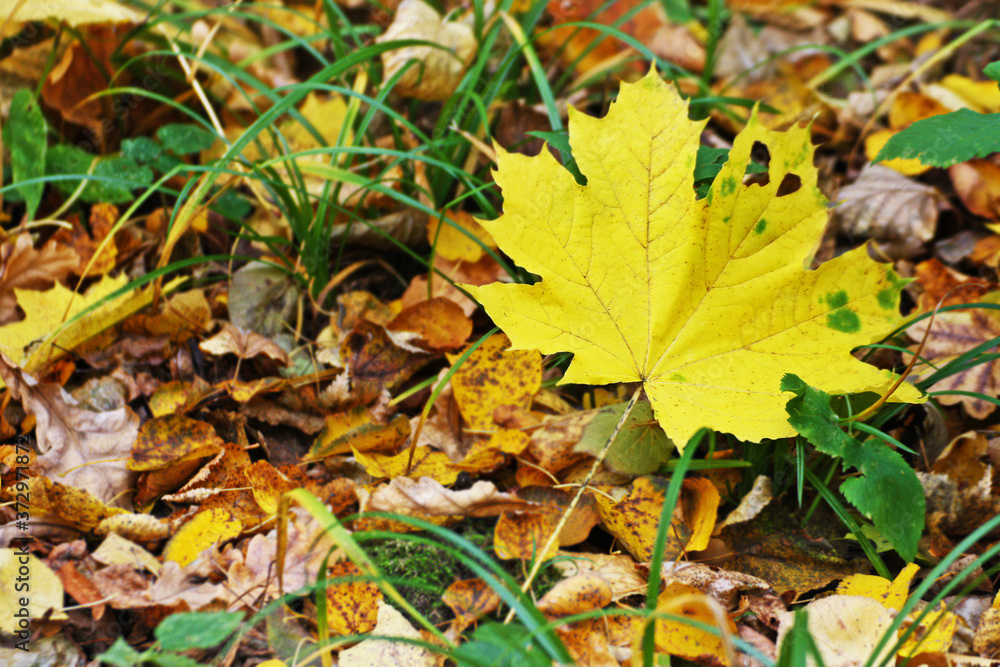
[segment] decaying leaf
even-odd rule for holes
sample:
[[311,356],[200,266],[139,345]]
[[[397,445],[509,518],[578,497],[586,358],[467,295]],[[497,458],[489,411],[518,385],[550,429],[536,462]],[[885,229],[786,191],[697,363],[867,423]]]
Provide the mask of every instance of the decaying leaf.
[[386,78],[391,78],[412,60],[416,60],[397,82],[395,90],[403,95],[429,101],[446,100],[455,91],[466,69],[474,57],[477,45],[472,29],[464,23],[453,21],[444,21],[435,9],[422,0],[403,0],[399,5],[393,22],[382,36],[378,38],[379,42],[411,39],[431,41],[442,48],[423,46],[409,46],[386,52],[382,56]]
[[[804,608],[808,615],[808,629],[816,644],[825,667],[855,667],[866,664],[881,664],[892,655],[892,642],[886,642],[879,654],[873,657],[874,650],[892,623],[892,617],[887,609],[871,598],[851,595],[836,595],[812,601]],[[779,648],[792,625],[794,614],[786,613],[779,628],[777,641]],[[811,656],[806,660],[809,667],[816,667],[817,663]]]
[[358,490],[361,512],[390,512],[421,516],[497,516],[505,510],[520,510],[530,508],[532,504],[511,494],[499,492],[491,482],[477,481],[471,488],[459,491],[447,489],[431,478],[423,477],[418,481],[405,477],[396,477],[387,485],[370,494],[362,489]]
[[[850,349],[876,341],[899,324],[898,297],[904,282],[887,266],[870,261],[861,247],[828,262],[815,271],[804,270],[827,220],[825,200],[817,189],[808,129],[794,127],[785,132],[770,132],[754,118],[739,136],[705,199],[696,200],[692,177],[702,123],[687,121],[687,104],[653,72],[636,84],[625,84],[604,120],[571,111],[570,132],[574,158],[588,181],[583,187],[546,151],[533,158],[498,151],[496,179],[505,194],[504,216],[482,224],[509,256],[542,279],[533,285],[467,286],[519,349],[576,353],[561,382],[595,384],[642,381],[664,432],[680,447],[705,425],[750,441],[795,435],[785,415],[779,380],[791,363],[808,383],[832,393],[882,392],[893,383],[893,375],[857,361]],[[742,184],[754,143],[764,144],[770,155],[767,184]],[[916,402],[921,396],[912,385],[902,385],[891,400]]]
[[102,502],[124,507],[131,507],[131,499],[126,492],[132,489],[136,476],[124,466],[138,434],[139,418],[128,406],[110,412],[93,412],[76,407],[76,402],[57,384],[39,383],[13,364],[5,355],[0,354],[0,375],[10,392],[37,419],[36,434],[40,456],[36,459],[35,471],[61,483],[90,491]]
[[844,201],[834,210],[844,232],[852,238],[874,238],[889,256],[896,258],[907,258],[922,254],[926,243],[934,238],[941,195],[934,187],[917,182],[885,166],[876,164],[866,167],[854,182],[838,191],[836,198]]

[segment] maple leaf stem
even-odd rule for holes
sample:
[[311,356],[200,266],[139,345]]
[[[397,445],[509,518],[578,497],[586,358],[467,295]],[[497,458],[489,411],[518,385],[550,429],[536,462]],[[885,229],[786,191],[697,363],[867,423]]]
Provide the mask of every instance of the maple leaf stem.
[[873,404],[866,409],[856,415],[841,420],[841,424],[853,421],[862,421],[884,405],[896,390],[906,379],[921,356],[929,337],[936,316],[948,297],[963,285],[958,285],[947,292],[941,297],[931,313],[928,325],[917,348],[913,353],[911,360],[892,386]]
[[[612,444],[616,439],[637,402],[644,386],[640,384],[635,391],[613,430],[599,453],[586,477],[580,485],[575,496],[564,512],[545,545],[538,553],[545,554],[550,550],[568,521],[570,516],[579,503],[590,483],[604,459]],[[521,593],[527,593],[546,559],[537,557],[521,589]],[[514,613],[513,608],[504,620],[505,625],[513,619]]]

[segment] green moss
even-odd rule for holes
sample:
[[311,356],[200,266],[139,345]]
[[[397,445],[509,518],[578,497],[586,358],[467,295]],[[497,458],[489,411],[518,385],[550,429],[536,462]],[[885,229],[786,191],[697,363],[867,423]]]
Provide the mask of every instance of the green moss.
[[[397,538],[385,538],[365,539],[363,532],[357,535],[364,549],[375,562],[379,569],[417,610],[436,625],[453,619],[452,611],[441,600],[447,588],[456,581],[477,577],[475,571],[466,564],[472,557],[455,555],[443,546],[447,543],[434,536],[422,533],[402,534]],[[465,519],[462,523],[454,527],[454,531],[489,556],[520,584],[525,580],[530,564],[523,565],[518,561],[502,561],[496,558],[493,551],[493,531],[496,519]],[[546,566],[541,570],[532,588],[532,592],[536,599],[552,588],[562,577],[555,568]],[[387,603],[395,605],[392,600],[386,599]],[[502,619],[503,610],[498,617]]]

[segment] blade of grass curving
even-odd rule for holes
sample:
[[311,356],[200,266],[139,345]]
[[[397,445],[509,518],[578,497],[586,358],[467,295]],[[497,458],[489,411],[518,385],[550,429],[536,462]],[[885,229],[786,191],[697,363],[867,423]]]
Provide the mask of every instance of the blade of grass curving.
[[506,12],[501,12],[500,15],[509,32],[521,50],[528,63],[531,74],[538,92],[546,109],[551,129],[557,131],[564,128],[558,109],[552,89],[533,45],[533,39],[529,40],[519,24]]
[[[893,647],[898,649],[917,630],[917,624],[912,624],[908,630],[899,635],[902,624],[923,598],[940,580],[946,574],[953,563],[965,555],[974,547],[979,546],[989,533],[1000,527],[1000,514],[983,524],[969,534],[957,545],[927,574],[919,586],[914,589],[870,656],[864,667],[874,667],[871,660],[880,653],[893,636],[898,638]],[[965,566],[964,570],[971,571],[988,563],[1000,553],[1000,542],[996,542]],[[944,585],[938,593],[928,602],[927,607],[933,609],[964,580],[960,577],[954,577]],[[891,651],[892,656],[898,651]]]
[[816,88],[836,77],[846,69],[850,67],[857,67],[859,62],[865,57],[886,45],[909,37],[936,30],[951,28],[965,28],[978,26],[978,22],[965,20],[966,21],[950,21],[935,23],[914,25],[894,31],[887,35],[870,42],[850,53],[846,59],[832,65],[813,77],[806,85],[811,88]]
[[[672,518],[679,498],[682,485],[695,451],[708,430],[702,428],[686,445],[674,471],[666,491],[657,534],[653,549],[649,570],[649,581],[647,587],[645,607],[647,612],[654,613],[657,606],[662,576],[662,568],[668,535],[673,525]],[[645,629],[642,639],[642,658],[644,667],[652,667],[655,651],[654,625],[650,624]]]
[[903,444],[903,443],[882,431],[864,422],[857,421],[850,423],[851,428],[868,434],[910,454],[917,455],[917,452]]

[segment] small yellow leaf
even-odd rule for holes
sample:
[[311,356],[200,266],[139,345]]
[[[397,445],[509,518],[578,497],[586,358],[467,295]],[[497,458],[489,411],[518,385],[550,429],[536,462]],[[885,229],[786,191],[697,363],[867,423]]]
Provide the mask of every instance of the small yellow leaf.
[[[14,289],[18,303],[27,316],[24,320],[0,327],[0,350],[17,365],[27,372],[34,372],[150,304],[153,296],[152,289],[139,289],[103,303],[83,317],[67,324],[85,310],[105,300],[113,293],[125,287],[129,279],[123,274],[115,278],[106,276],[80,296],[58,282],[50,289],[45,291]],[[185,279],[179,278],[164,287],[164,294],[173,291]]]
[[[449,485],[456,481],[461,470],[455,467],[447,455],[426,446],[422,446],[415,449],[409,474],[411,478],[428,477],[444,485]],[[407,473],[407,467],[410,460],[410,454],[408,450],[393,456],[362,452],[352,449],[355,459],[374,477],[398,478]]]
[[330,581],[326,592],[328,603],[328,624],[332,633],[339,636],[356,635],[370,632],[376,625],[379,605],[384,598],[376,582],[361,579],[363,574],[356,564],[346,559],[331,566],[328,577]]
[[908,595],[910,583],[920,567],[912,563],[907,565],[899,575],[891,582],[882,577],[870,575],[856,574],[844,579],[837,588],[837,594],[869,597],[879,602],[888,609],[900,610],[905,602]]
[[[850,350],[878,340],[899,325],[898,296],[905,282],[887,265],[871,261],[862,247],[846,253],[813,270],[806,270],[828,220],[827,202],[817,187],[809,128],[794,126],[785,132],[768,131],[754,115],[735,140],[728,158],[704,199],[696,199],[693,171],[704,121],[688,121],[688,105],[653,72],[634,84],[623,84],[605,119],[595,119],[571,108],[569,124],[574,157],[588,183],[581,185],[546,149],[534,158],[498,150],[495,178],[504,195],[503,217],[482,223],[504,252],[541,280],[533,284],[496,284],[465,287],[512,340],[512,349],[575,353],[561,382],[597,385],[641,381],[666,435],[681,448],[702,426],[728,432],[748,441],[794,436],[784,408],[789,397],[780,390],[781,377],[791,368],[807,383],[833,394],[886,391],[896,376],[854,359]],[[764,144],[770,157],[767,182],[744,183],[754,144]],[[889,400],[907,402],[923,401],[917,388],[904,383]]]
[[[485,229],[469,214],[463,211],[453,211],[447,214],[454,224],[461,228],[464,232],[454,226],[436,218],[430,220],[427,225],[427,234],[428,242],[433,245],[437,254],[449,260],[459,260],[467,262],[476,262],[483,254],[483,245],[496,250],[496,244]],[[482,243],[476,243],[470,235]]]
[[[680,620],[666,619],[655,621],[655,642],[658,650],[681,657],[697,661],[702,664],[730,665],[723,637]],[[674,582],[667,584],[658,598],[657,612],[681,617],[719,628],[719,623],[724,624],[720,631],[731,636],[737,633],[735,625],[718,603],[694,587]]]
[[165,561],[173,561],[183,567],[194,561],[201,553],[215,544],[238,536],[243,530],[242,522],[234,518],[231,512],[221,508],[213,508],[199,512],[190,520],[181,526],[164,548],[163,557]]
[[[663,479],[640,477],[633,481],[630,489],[619,487],[610,489],[611,497],[604,493],[595,494],[597,508],[604,526],[639,562],[650,561],[658,530],[665,496],[666,485]],[[667,537],[665,557],[670,560],[682,553],[691,536],[691,531],[675,518]]]
[[545,554],[539,551],[547,544],[559,519],[558,510],[550,511],[539,509],[538,511],[512,512],[503,512],[494,530],[494,545],[497,557],[504,559],[517,559],[531,561],[536,559],[549,560],[558,553],[558,544],[555,540]]

